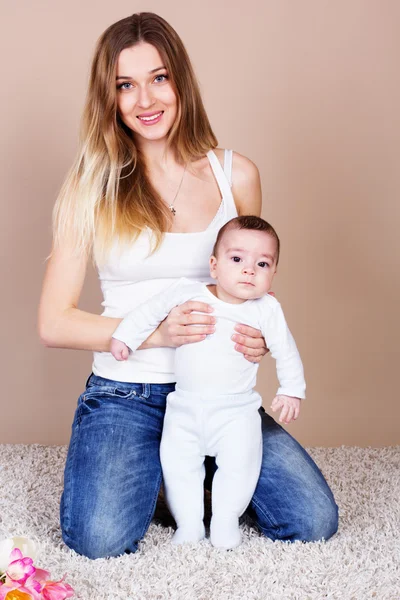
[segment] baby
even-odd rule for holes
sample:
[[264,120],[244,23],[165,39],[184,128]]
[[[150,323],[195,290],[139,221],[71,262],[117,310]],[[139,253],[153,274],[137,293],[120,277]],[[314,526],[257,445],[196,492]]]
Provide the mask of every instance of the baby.
[[242,323],[261,330],[271,354],[276,360],[277,374],[280,386],[272,405],[274,410],[281,407],[286,423],[299,415],[300,399],[306,397],[302,363],[293,338],[288,328],[279,301],[268,295],[279,259],[279,239],[273,227],[259,217],[243,216],[232,219],[219,231],[210,261],[210,276],[217,281],[211,285],[182,278],[127,315],[115,330],[111,344],[111,351],[116,360],[125,360],[130,350],[135,351],[174,307],[188,300],[207,302],[213,307],[216,320],[215,331],[202,341],[177,347],[175,355],[176,390],[168,395],[160,452],[166,500],[177,525],[172,543],[196,542],[205,537],[203,500],[204,460],[206,455],[214,456],[218,467],[212,483],[212,517],[210,527],[210,539],[213,546],[229,549],[241,544],[239,518],[247,508],[257,484],[262,461],[262,441],[261,420],[258,410],[261,405],[261,397],[254,389],[258,365],[247,360],[235,348],[231,338],[235,324]]

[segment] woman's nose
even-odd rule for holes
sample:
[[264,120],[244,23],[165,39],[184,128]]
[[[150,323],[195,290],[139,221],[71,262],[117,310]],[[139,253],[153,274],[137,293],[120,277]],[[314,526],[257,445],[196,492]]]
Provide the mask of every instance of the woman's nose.
[[149,89],[145,87],[144,87],[140,89],[139,93],[138,104],[142,107],[147,108],[151,106],[154,102],[154,100],[151,93]]

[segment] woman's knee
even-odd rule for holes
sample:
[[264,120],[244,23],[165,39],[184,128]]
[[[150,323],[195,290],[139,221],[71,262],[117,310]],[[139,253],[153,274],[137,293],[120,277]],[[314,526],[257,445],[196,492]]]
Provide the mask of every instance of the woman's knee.
[[270,508],[253,497],[253,500],[247,511],[250,517],[265,536],[273,540],[288,541],[293,542],[298,541],[309,542],[314,541],[327,540],[335,534],[338,528],[338,508],[332,495],[323,493],[316,496],[310,495],[301,502],[299,500],[280,506],[276,510],[271,512]]
[[75,539],[63,534],[64,543],[71,549],[77,553],[90,559],[116,557],[126,553],[134,553],[138,548],[138,544],[129,544],[129,548],[124,544],[117,546],[111,543],[103,538],[91,538],[87,537],[83,538]]
[[303,541],[309,541],[328,540],[338,531],[338,507],[333,499],[327,498],[325,503],[315,512],[313,520],[313,526],[311,530],[311,535],[310,539],[306,539]]
[[324,502],[320,501],[309,511],[299,517],[292,527],[291,541],[298,541],[308,542],[326,540],[330,539],[337,531],[338,527],[338,508],[333,499],[326,497]]
[[[149,512],[149,506],[140,502],[123,505],[111,501],[107,504],[98,497],[96,502],[90,504],[82,497],[78,506],[76,502],[67,501],[68,496],[64,493],[61,500],[60,511],[60,522],[63,540],[68,547],[80,554],[92,559],[117,556],[127,553],[134,553],[138,548],[138,544],[145,534],[149,525],[152,516]],[[136,509],[131,510],[134,505]]]
[[129,531],[123,530],[114,522],[108,522],[104,519],[100,520],[96,519],[89,519],[84,523],[75,524],[75,527],[65,527],[61,521],[62,535],[63,540],[68,547],[79,554],[91,559],[120,556],[125,553],[134,553],[138,548],[138,544],[143,535],[143,525],[140,531],[138,525],[135,532],[130,523]]

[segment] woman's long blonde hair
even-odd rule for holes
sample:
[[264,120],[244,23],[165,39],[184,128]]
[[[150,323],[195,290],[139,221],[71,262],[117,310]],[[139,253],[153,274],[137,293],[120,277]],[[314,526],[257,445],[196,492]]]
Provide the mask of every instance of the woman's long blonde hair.
[[86,100],[81,122],[79,151],[60,191],[53,210],[53,226],[54,246],[67,238],[77,253],[85,252],[92,256],[93,263],[103,264],[116,237],[123,242],[133,242],[144,228],[149,227],[154,234],[153,251],[158,248],[169,225],[171,216],[166,205],[149,181],[143,156],[134,142],[131,131],[122,121],[117,111],[116,71],[118,58],[121,51],[140,42],[152,44],[158,51],[166,67],[177,97],[178,108],[176,120],[168,134],[167,148],[175,148],[177,159],[184,163],[201,158],[218,143],[212,130],[201,97],[198,84],[189,57],[181,40],[175,31],[162,17],[150,12],[141,12],[116,22],[107,29],[98,40],[92,64]]

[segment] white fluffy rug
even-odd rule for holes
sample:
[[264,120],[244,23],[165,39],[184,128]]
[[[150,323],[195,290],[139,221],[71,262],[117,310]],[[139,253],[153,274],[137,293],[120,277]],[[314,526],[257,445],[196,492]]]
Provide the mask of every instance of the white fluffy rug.
[[[88,560],[67,549],[61,539],[58,522],[59,499],[66,448],[34,445],[0,445],[0,539],[23,534],[35,540],[40,550],[35,565],[50,570],[54,579],[67,573],[66,581],[74,587],[77,598],[84,600],[318,600],[326,599],[355,600],[400,600],[400,481],[400,446],[377,449],[344,447],[332,449],[316,448],[309,450],[331,485],[340,509],[339,531],[330,541],[305,544],[274,542],[262,537],[246,523],[242,525],[244,540],[240,547],[229,552],[214,549],[207,540],[198,545],[175,547],[170,544],[172,529],[153,522],[138,553],[111,559]],[[157,513],[162,519],[164,510],[161,505]]]

